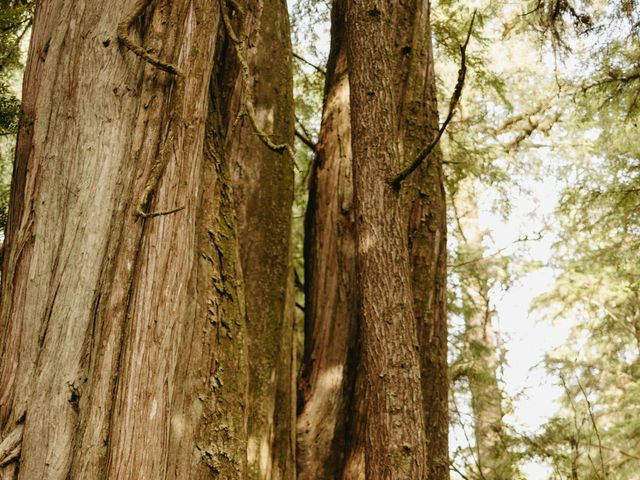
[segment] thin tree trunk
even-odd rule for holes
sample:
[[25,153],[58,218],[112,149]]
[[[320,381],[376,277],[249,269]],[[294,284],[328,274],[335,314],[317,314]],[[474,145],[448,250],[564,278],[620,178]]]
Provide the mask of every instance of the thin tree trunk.
[[[247,347],[241,273],[237,252],[234,204],[223,143],[226,130],[218,94],[209,95],[209,78],[221,79],[230,64],[214,45],[223,36],[219,2],[157,1],[132,25],[129,34],[153,55],[180,68],[184,75],[177,78],[141,60],[117,42],[116,27],[135,2],[121,1],[108,5],[95,1],[44,0],[38,4],[25,81],[24,106],[27,120],[19,135],[4,263],[0,320],[0,441],[23,428],[18,471],[15,460],[0,469],[5,478],[226,478],[247,477]],[[145,210],[163,210],[185,207],[175,213],[142,219],[135,213],[155,171],[162,175]]]
[[354,386],[358,305],[356,300],[355,245],[349,93],[344,25],[344,0],[335,0],[332,7],[331,50],[327,67],[323,116],[316,155],[312,165],[309,184],[309,199],[305,222],[305,349],[299,395],[298,438],[298,479],[341,479],[351,436],[349,418]]
[[[499,360],[497,356],[495,336],[492,324],[492,315],[489,299],[489,273],[485,262],[469,264],[464,283],[465,325],[465,360],[471,364],[468,375],[472,406],[479,473],[478,478],[485,479],[505,480],[514,478],[517,474],[513,458],[504,442],[504,431],[502,401],[502,394],[498,381]],[[480,227],[476,192],[471,184],[465,182],[459,190],[456,202],[460,211],[464,211],[464,216],[460,221],[465,247],[476,255],[482,255],[483,232]]]
[[[222,82],[228,102],[228,124],[232,125],[227,134],[227,151],[233,178],[241,258],[246,294],[250,383],[248,433],[248,471],[250,479],[293,479],[295,475],[295,402],[294,299],[291,235],[291,217],[293,197],[293,160],[287,151],[277,152],[267,146],[256,133],[249,116],[245,115],[236,122],[237,111],[252,98],[258,127],[274,145],[292,145],[294,140],[292,52],[287,8],[285,0],[250,0],[243,3],[244,16],[240,20],[247,35],[246,62],[251,74],[248,86],[234,70]],[[229,54],[237,59],[232,50]]]
[[413,306],[410,257],[406,237],[410,217],[402,194],[390,187],[388,180],[403,164],[403,143],[399,130],[401,111],[399,93],[406,68],[402,61],[402,48],[395,41],[400,32],[410,26],[403,22],[403,7],[398,3],[386,4],[365,0],[347,4],[348,55],[350,76],[353,141],[353,171],[356,224],[357,277],[361,308],[361,379],[357,395],[362,395],[363,404],[357,413],[362,416],[362,449],[364,453],[366,478],[387,479],[424,479],[427,474],[426,441],[422,394],[418,337]]
[[[445,480],[449,479],[448,432],[449,423],[448,406],[448,377],[446,296],[447,276],[446,271],[447,251],[446,203],[442,165],[442,153],[437,146],[426,161],[408,180],[403,188],[407,189],[411,202],[408,235],[412,272],[412,289],[420,348],[423,403],[426,433],[429,480]],[[413,10],[406,10],[406,23],[413,22],[413,30],[407,29],[402,44],[412,67],[409,71],[403,96],[402,128],[404,140],[404,159],[412,159],[437,135],[439,122],[430,19],[430,5],[428,1],[416,2]]]

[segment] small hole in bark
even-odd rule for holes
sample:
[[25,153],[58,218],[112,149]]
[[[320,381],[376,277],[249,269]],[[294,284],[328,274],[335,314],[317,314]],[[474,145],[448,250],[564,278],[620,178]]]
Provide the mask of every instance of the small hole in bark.
[[76,410],[76,413],[79,409],[80,392],[78,387],[74,384],[69,382],[68,386],[70,391],[70,395],[68,400],[75,412]]
[[102,43],[105,48],[109,47],[110,43],[110,39],[105,39]]
[[406,46],[402,48],[402,54],[407,55],[411,53],[412,49],[410,46]]
[[381,11],[376,7],[375,7],[367,12],[370,17],[377,18],[381,16]]

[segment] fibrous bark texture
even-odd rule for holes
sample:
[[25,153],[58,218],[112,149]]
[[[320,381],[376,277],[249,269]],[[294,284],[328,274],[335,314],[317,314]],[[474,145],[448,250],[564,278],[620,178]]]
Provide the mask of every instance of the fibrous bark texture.
[[248,82],[232,70],[222,82],[228,115],[227,122],[232,126],[226,134],[227,152],[233,178],[241,260],[245,283],[250,384],[248,430],[248,474],[250,479],[293,479],[295,475],[295,377],[293,272],[291,261],[291,216],[293,197],[293,160],[286,150],[274,151],[257,135],[248,112],[236,120],[237,112],[244,108],[253,108],[257,126],[273,145],[292,145],[294,141],[291,48],[287,8],[285,0],[249,0],[241,2],[243,15],[239,15],[237,31],[246,33],[246,51],[239,63],[235,44],[230,46],[229,58],[236,59],[236,68],[242,70],[241,62],[245,61],[250,74]]
[[353,194],[349,92],[344,24],[344,0],[333,1],[332,15],[331,48],[327,69],[323,116],[317,149],[310,176],[308,205],[305,222],[305,350],[299,394],[299,409],[297,437],[298,478],[312,480],[319,478],[337,479],[342,477],[347,449],[352,437],[348,420],[350,413],[355,377],[356,335],[358,308],[356,297],[355,258],[355,230],[353,208]]
[[359,2],[348,2],[347,9],[348,51],[352,124],[354,199],[356,226],[357,278],[360,301],[361,368],[358,393],[362,398],[362,405],[358,410],[366,478],[393,479],[421,479],[427,476],[426,444],[418,337],[413,304],[409,250],[406,239],[409,223],[409,214],[402,193],[391,188],[387,180],[403,165],[403,144],[400,133],[402,84],[407,67],[402,61],[402,46],[397,45],[396,38],[407,26],[403,21],[403,6],[398,2],[386,4],[366,0]]
[[[177,67],[182,74],[176,77],[145,62],[117,42],[116,27],[138,2],[119,0],[108,7],[99,1],[42,0],[37,7],[25,78],[24,97],[25,121],[19,135],[2,276],[2,304],[0,310],[0,441],[21,433],[19,456],[0,467],[3,478],[46,479],[203,478],[246,479],[249,393],[247,330],[229,155],[238,160],[237,146],[226,137],[235,116],[223,105],[217,84],[233,66],[223,52],[227,37],[220,12],[234,10],[217,2],[173,0],[149,2],[127,32],[145,51]],[[142,206],[149,211],[182,209],[171,214],[142,218],[136,211],[149,190],[151,199]]]
[[[405,184],[410,203],[408,238],[412,271],[412,289],[420,349],[423,401],[425,419],[429,480],[447,480],[449,476],[448,437],[448,384],[446,293],[447,276],[446,271],[447,252],[446,207],[441,149],[437,146],[425,162],[415,171]],[[403,132],[405,162],[415,157],[421,149],[435,138],[439,128],[436,86],[430,24],[430,4],[426,1],[419,2],[405,13],[407,22],[412,22],[413,30],[407,29],[403,44],[411,65],[405,85],[401,128]]]
[[[353,248],[354,229],[350,169],[352,163],[348,90],[349,86],[344,21],[345,2],[337,0],[333,2],[332,25],[332,45],[327,72],[324,113],[317,153],[312,169],[306,230],[305,273],[306,303],[306,340],[298,430],[298,465],[301,478],[312,478],[315,471],[323,472],[326,478],[364,478],[362,419],[365,415],[365,405],[353,395],[356,363],[366,361],[358,357],[358,317]],[[440,150],[436,150],[405,184],[403,194],[398,196],[401,212],[396,220],[398,226],[406,221],[406,229],[397,235],[408,246],[413,304],[420,355],[420,378],[425,422],[426,468],[433,479],[448,479],[448,442],[446,316],[445,312],[446,250],[445,202]],[[407,2],[391,8],[397,26],[385,31],[385,41],[395,40],[391,47],[391,101],[396,116],[388,128],[398,128],[392,135],[398,148],[396,162],[408,161],[435,137],[438,127],[438,119],[428,2]],[[373,5],[368,11],[369,29],[380,28],[374,21],[383,13]],[[367,126],[373,137],[380,134],[380,119]],[[394,172],[387,166],[379,170],[378,178],[383,180]],[[360,375],[356,394],[360,394],[368,381]],[[377,49],[380,40],[371,36],[366,41]],[[378,92],[373,87],[365,93],[373,101]],[[383,74],[376,72],[371,74],[375,82]],[[391,275],[388,271],[379,281]]]

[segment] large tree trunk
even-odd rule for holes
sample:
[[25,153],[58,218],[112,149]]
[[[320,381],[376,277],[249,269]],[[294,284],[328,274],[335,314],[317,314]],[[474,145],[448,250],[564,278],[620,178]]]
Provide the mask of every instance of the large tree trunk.
[[[246,478],[248,399],[247,339],[241,271],[237,252],[235,207],[224,144],[230,113],[222,108],[219,95],[207,87],[226,75],[230,60],[215,47],[225,42],[219,2],[157,0],[131,25],[130,33],[147,51],[181,70],[182,76],[170,75],[143,61],[116,41],[116,27],[135,2],[120,0],[106,8],[98,1],[43,0],[38,5],[28,60],[24,92],[25,122],[19,136],[4,261],[0,321],[0,441],[21,437],[19,457],[0,466],[0,474],[6,478],[226,478]],[[137,209],[152,210],[182,209],[174,213],[142,218]],[[149,202],[142,202],[144,191],[151,193]],[[226,141],[226,149],[234,152],[234,144]]]
[[[328,63],[324,113],[318,148],[311,175],[305,242],[306,334],[304,368],[300,394],[302,405],[298,420],[298,461],[300,478],[314,478],[315,471],[324,473],[324,478],[360,478],[363,474],[361,452],[351,409],[357,407],[352,396],[357,356],[357,305],[355,283],[354,235],[351,172],[351,144],[344,14],[345,2],[335,0],[332,12],[332,47]],[[421,344],[422,376],[428,467],[432,479],[448,479],[447,351],[446,346],[445,287],[446,243],[444,191],[442,184],[441,153],[436,151],[427,167],[420,168],[407,186],[406,209],[411,212],[408,229],[402,234],[410,247],[414,308]],[[433,138],[439,127],[427,2],[410,2],[399,10],[398,22],[404,26],[396,32],[396,44],[402,47],[396,60],[400,74],[395,80],[399,93],[395,98],[399,109],[400,143],[404,158],[410,158]]]
[[297,442],[298,478],[305,480],[341,478],[351,437],[349,418],[354,386],[358,305],[356,300],[355,245],[349,92],[344,24],[344,0],[335,0],[332,7],[331,48],[327,68],[323,116],[316,155],[311,168],[309,187],[309,199],[305,222],[305,345],[302,376],[300,382]]
[[244,3],[243,28],[247,36],[246,63],[251,75],[248,85],[236,71],[243,68],[239,63],[222,82],[227,103],[228,123],[233,126],[227,133],[227,152],[232,170],[241,259],[245,283],[250,382],[248,434],[248,471],[250,479],[293,479],[295,475],[295,400],[294,301],[291,236],[291,217],[293,197],[293,159],[286,150],[274,151],[257,135],[248,114],[235,123],[238,110],[252,98],[258,127],[273,145],[292,145],[294,138],[294,115],[290,33],[286,2],[282,0],[249,0]]

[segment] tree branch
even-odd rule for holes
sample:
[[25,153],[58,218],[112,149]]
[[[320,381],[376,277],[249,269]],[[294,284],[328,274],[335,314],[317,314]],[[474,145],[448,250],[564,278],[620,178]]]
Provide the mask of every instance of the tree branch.
[[136,214],[140,217],[144,219],[173,214],[182,210],[187,207],[185,206],[163,211],[146,212],[152,197],[156,190],[168,162],[171,152],[169,151],[173,144],[173,136],[169,125],[169,130],[166,139],[162,141],[159,153],[156,160],[151,168],[151,172],[144,189],[136,210]]
[[581,383],[579,379],[576,374],[577,384],[585,400],[587,407],[587,411],[588,413],[597,438],[599,455],[600,465],[603,477],[605,479],[607,475],[604,463],[604,459],[602,441],[600,434],[593,412],[591,403],[586,392]]
[[466,51],[472,32],[477,10],[474,10],[465,42],[460,48],[461,54],[461,66],[458,73],[458,77],[456,85],[450,101],[448,114],[433,141],[422,150],[411,163],[407,166],[396,176],[388,182],[395,190],[399,190],[403,181],[420,166],[438,144],[442,136],[453,116],[456,108],[461,96],[466,76]]
[[128,49],[148,63],[159,69],[174,75],[183,75],[177,66],[161,60],[147,51],[141,46],[135,43],[128,33],[130,28],[134,21],[142,15],[144,11],[154,0],[138,0],[131,11],[117,26],[117,35],[118,41]]
[[324,76],[326,76],[326,70],[310,62],[301,56],[293,52],[292,54],[293,58],[294,58],[300,61],[313,68]]
[[310,140],[304,133],[297,129],[295,129],[295,134],[297,138],[313,152],[315,153],[316,151],[317,145]]

